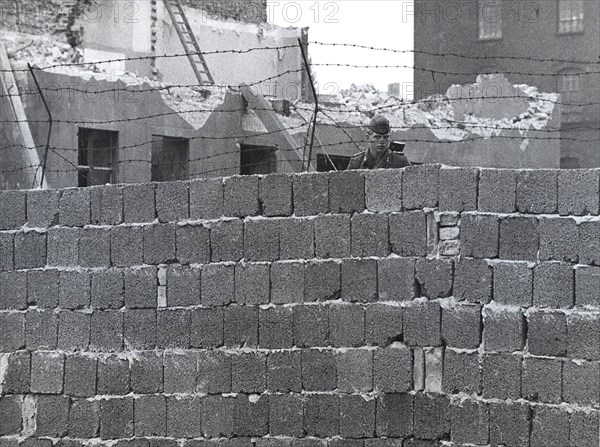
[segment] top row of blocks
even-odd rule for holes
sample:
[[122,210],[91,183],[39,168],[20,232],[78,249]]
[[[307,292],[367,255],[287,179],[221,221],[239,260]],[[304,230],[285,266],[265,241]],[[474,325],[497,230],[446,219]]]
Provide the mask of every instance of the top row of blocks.
[[230,217],[262,216],[308,216],[326,213],[383,212],[433,208],[443,211],[477,211],[495,213],[557,214],[564,215],[598,215],[600,211],[600,170],[524,170],[457,168],[432,164],[390,170],[242,176],[175,182],[115,185],[57,190],[7,191],[0,193],[0,230],[18,229],[27,223],[29,227],[44,228],[51,226],[117,225],[121,223],[162,222]]

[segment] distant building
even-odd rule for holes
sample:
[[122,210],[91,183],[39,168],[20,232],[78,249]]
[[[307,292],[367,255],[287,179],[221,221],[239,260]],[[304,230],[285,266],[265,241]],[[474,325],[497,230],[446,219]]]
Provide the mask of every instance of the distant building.
[[[530,84],[545,92],[557,92],[561,94],[561,168],[587,168],[600,166],[600,66],[598,58],[600,51],[600,2],[596,0],[553,0],[533,1],[511,0],[414,0],[415,48],[415,100],[421,99],[436,93],[444,93],[450,85],[472,83],[479,73],[503,72],[512,84]],[[489,91],[490,95],[510,96],[511,92]]]

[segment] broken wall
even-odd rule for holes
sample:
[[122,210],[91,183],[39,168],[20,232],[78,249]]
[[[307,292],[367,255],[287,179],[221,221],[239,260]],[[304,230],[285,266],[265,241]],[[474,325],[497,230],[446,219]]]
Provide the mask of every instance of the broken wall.
[[196,445],[199,441],[228,446],[450,446],[477,445],[597,447],[600,427],[600,327],[600,224],[599,209],[600,171],[461,169],[428,165],[397,170],[235,177],[158,184],[118,185],[56,191],[17,191],[0,193],[0,384],[0,441],[2,445],[66,443],[70,445]]

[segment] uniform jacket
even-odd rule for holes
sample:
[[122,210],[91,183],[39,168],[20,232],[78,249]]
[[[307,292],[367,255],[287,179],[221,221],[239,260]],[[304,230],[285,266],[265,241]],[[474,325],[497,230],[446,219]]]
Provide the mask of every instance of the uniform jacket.
[[400,168],[410,166],[410,163],[404,154],[389,150],[376,160],[372,158],[367,150],[351,157],[347,170],[354,169],[368,169],[391,168]]

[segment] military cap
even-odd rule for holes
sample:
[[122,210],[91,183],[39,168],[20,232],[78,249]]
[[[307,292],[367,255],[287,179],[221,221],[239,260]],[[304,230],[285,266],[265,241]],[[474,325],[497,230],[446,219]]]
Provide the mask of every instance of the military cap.
[[381,114],[376,114],[370,121],[369,125],[369,129],[374,132],[378,134],[386,134],[390,132],[390,124],[388,118]]

